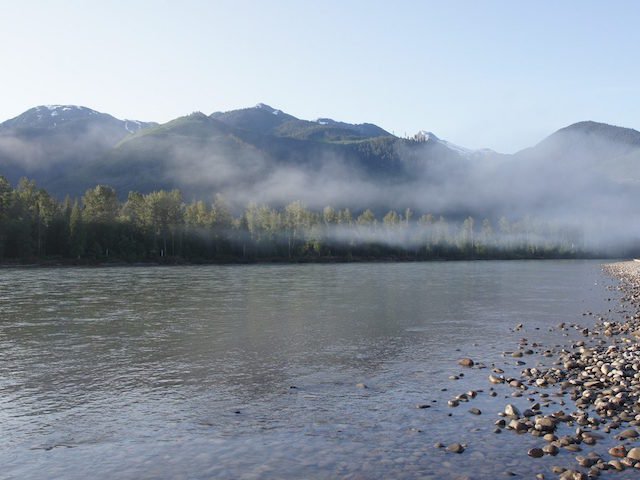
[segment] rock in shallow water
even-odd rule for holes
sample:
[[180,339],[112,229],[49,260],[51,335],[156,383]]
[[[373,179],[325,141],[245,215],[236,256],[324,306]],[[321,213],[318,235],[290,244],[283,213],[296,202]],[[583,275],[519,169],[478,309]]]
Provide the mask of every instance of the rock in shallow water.
[[627,458],[629,458],[633,460],[640,461],[640,447],[635,447],[631,449],[630,449],[627,454]]
[[625,457],[627,455],[627,451],[624,445],[617,445],[619,446],[612,447],[608,452],[611,456],[621,458]]
[[528,451],[528,455],[531,457],[536,458],[540,458],[544,456],[544,453],[542,449],[538,448],[533,448]]
[[459,366],[460,365],[466,367],[471,367],[475,364],[473,360],[469,358],[463,358],[458,361]]
[[457,454],[463,453],[465,449],[464,448],[461,444],[457,443],[455,443],[450,445],[445,449],[449,452],[454,453],[459,453]]
[[515,406],[511,404],[507,404],[504,410],[505,415],[512,417],[518,418],[520,416],[520,412]]

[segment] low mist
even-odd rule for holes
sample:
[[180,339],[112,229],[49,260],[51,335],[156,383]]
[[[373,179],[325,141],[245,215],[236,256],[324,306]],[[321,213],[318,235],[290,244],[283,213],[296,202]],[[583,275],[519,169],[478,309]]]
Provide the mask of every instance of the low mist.
[[[479,229],[485,218],[494,225],[503,217],[514,223],[527,217],[548,230],[539,240],[541,244],[552,240],[553,232],[562,229],[578,232],[584,248],[608,252],[625,251],[640,243],[640,204],[639,191],[640,151],[621,147],[615,142],[599,141],[596,149],[592,137],[572,135],[570,145],[591,145],[590,149],[582,148],[572,149],[563,142],[555,145],[544,144],[514,155],[489,153],[467,157],[450,155],[444,158],[419,145],[409,150],[400,142],[396,152],[400,162],[392,165],[388,174],[375,176],[346,156],[336,156],[313,159],[300,166],[294,162],[275,162],[256,151],[252,158],[215,157],[202,152],[180,152],[175,164],[180,165],[187,159],[180,178],[184,185],[203,192],[212,183],[238,214],[249,202],[280,207],[298,199],[311,209],[320,210],[327,205],[337,208],[350,208],[356,216],[366,209],[372,209],[379,221],[390,210],[401,212],[408,208],[415,212],[414,221],[424,214],[443,216],[450,221],[461,221],[470,216],[475,220],[475,229]],[[392,233],[374,229],[363,235],[369,241],[411,247],[416,237],[410,230]],[[347,241],[352,233],[338,228],[333,233],[336,239]],[[510,243],[515,240],[506,234],[498,243]],[[200,172],[194,180],[193,171]]]

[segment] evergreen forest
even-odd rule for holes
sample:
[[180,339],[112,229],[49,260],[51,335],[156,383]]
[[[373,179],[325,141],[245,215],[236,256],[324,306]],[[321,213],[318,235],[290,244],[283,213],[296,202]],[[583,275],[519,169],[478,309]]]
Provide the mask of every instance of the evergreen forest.
[[518,219],[458,217],[448,218],[426,212],[403,211],[375,212],[369,209],[359,211],[329,206],[319,210],[310,209],[298,201],[279,207],[250,203],[241,211],[233,212],[221,196],[216,196],[210,204],[201,200],[186,203],[179,190],[160,190],[145,194],[130,191],[125,201],[120,201],[117,192],[109,186],[99,185],[86,191],[82,198],[58,200],[31,180],[22,178],[14,188],[6,178],[0,176],[0,261],[5,264],[18,263],[57,264],[147,263],[306,262],[397,260],[513,259],[526,258],[571,258],[588,256],[580,231],[570,228],[559,228],[528,217]]

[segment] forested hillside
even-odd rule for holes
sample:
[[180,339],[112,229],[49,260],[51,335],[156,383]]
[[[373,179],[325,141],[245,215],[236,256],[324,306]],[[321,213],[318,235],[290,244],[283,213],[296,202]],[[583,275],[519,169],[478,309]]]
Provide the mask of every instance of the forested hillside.
[[0,261],[84,263],[107,262],[158,262],[301,261],[340,261],[397,259],[412,260],[493,258],[570,258],[587,255],[579,231],[552,227],[528,217],[516,221],[467,218],[452,220],[406,209],[400,212],[392,210],[380,217],[371,210],[355,211],[328,206],[321,210],[310,210],[297,200],[280,209],[266,205],[250,204],[238,215],[234,216],[223,198],[219,196],[210,205],[202,201],[185,202],[178,190],[160,190],[145,194],[130,191],[125,202],[120,202],[116,191],[111,187],[99,185],[86,191],[80,199],[59,202],[34,182],[23,178],[14,189],[4,177],[0,177]]

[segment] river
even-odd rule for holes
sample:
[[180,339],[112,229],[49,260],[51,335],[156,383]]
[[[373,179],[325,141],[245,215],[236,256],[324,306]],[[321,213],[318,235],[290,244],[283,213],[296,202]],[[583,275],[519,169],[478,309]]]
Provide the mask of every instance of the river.
[[[525,451],[536,439],[493,433],[495,415],[503,405],[487,395],[489,370],[465,369],[457,365],[458,358],[469,357],[506,370],[520,368],[504,351],[513,350],[523,336],[547,345],[564,341],[553,327],[561,322],[593,322],[582,313],[612,308],[599,261],[481,261],[467,262],[293,265],[0,269],[0,478],[32,479],[379,478],[494,478],[510,471],[526,477],[549,468],[553,459],[530,460]],[[447,399],[471,389],[483,390],[473,402],[454,409],[447,406]],[[468,444],[463,455],[449,454],[433,446],[435,442]],[[531,367],[544,358],[534,355],[522,359]],[[481,409],[482,416],[467,413],[471,405]]]

